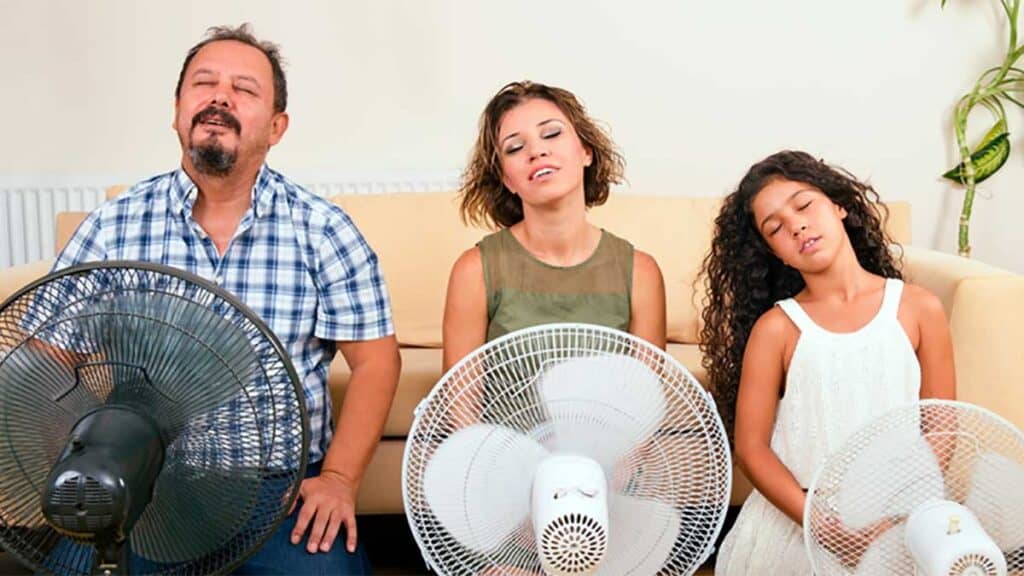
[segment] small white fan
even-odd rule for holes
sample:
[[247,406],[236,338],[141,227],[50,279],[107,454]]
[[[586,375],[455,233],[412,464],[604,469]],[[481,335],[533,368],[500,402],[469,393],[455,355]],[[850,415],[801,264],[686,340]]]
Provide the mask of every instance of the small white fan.
[[894,409],[869,423],[826,459],[809,490],[804,515],[804,531],[808,554],[816,575],[993,576],[1024,575],[1024,435],[1006,420],[985,409],[961,402],[928,400]]
[[726,434],[712,399],[683,366],[661,350],[622,331],[582,324],[549,324],[512,333],[480,347],[447,372],[416,410],[403,461],[403,491],[408,521],[429,567],[442,574],[606,574],[613,575],[692,574],[709,555],[723,522],[731,490],[731,462]]

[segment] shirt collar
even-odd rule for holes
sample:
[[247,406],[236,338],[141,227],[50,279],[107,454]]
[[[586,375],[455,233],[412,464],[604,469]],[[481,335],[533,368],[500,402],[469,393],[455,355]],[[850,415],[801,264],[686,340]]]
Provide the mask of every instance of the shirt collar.
[[[171,176],[170,195],[171,207],[175,213],[190,215],[198,195],[198,188],[188,175],[183,168],[178,168]],[[251,205],[255,207],[254,215],[257,218],[262,218],[272,213],[274,203],[275,181],[272,171],[265,162],[259,170],[252,192],[253,201]]]

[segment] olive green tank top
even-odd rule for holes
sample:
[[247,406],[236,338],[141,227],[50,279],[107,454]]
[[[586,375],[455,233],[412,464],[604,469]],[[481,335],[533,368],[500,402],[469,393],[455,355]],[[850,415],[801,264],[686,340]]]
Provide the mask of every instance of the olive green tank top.
[[633,262],[633,245],[603,230],[597,247],[592,255],[580,264],[563,267],[546,264],[527,251],[507,228],[484,237],[477,245],[481,252],[487,295],[488,321],[487,342],[516,330],[546,323],[573,322],[596,324],[625,331],[629,329]]

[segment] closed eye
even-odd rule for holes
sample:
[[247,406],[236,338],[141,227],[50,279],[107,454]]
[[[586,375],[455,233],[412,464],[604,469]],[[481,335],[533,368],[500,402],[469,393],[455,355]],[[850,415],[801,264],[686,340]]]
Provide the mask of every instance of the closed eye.
[[505,154],[508,155],[514,154],[523,148],[523,144],[512,144],[505,148],[504,151]]
[[546,139],[550,139],[554,138],[558,136],[563,132],[560,128],[558,129],[549,131],[542,134],[542,138]]
[[782,226],[781,223],[780,223],[771,230],[768,234],[769,236],[773,236],[774,235],[781,230]]
[[805,203],[797,208],[797,211],[802,211],[809,207],[813,202],[813,200],[810,200]]

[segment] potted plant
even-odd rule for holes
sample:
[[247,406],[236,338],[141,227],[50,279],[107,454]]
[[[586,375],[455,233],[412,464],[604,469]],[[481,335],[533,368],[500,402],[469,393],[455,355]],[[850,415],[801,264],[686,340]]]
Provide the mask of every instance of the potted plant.
[[[1010,150],[1005,108],[1006,101],[1024,108],[1024,71],[1015,65],[1024,53],[1024,44],[1018,45],[1017,24],[1020,0],[999,0],[1009,24],[1009,39],[1006,55],[1001,65],[985,70],[974,85],[971,91],[959,100],[954,110],[953,123],[961,162],[942,176],[964,185],[965,193],[958,228],[958,254],[970,257],[969,224],[977,184],[992,176],[1007,160]],[[969,116],[979,106],[984,107],[995,117],[995,123],[972,151],[968,145],[966,133]],[[942,0],[943,8],[947,0]]]

